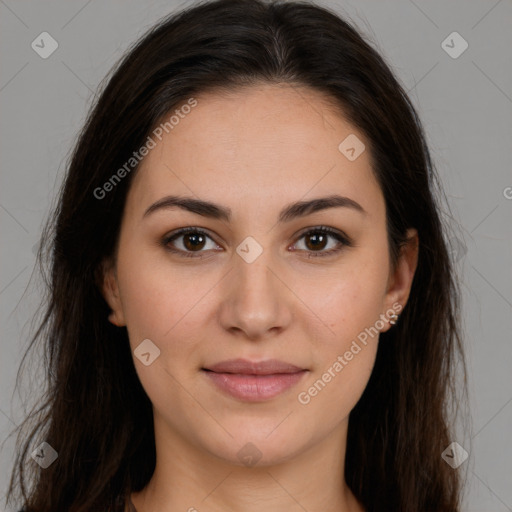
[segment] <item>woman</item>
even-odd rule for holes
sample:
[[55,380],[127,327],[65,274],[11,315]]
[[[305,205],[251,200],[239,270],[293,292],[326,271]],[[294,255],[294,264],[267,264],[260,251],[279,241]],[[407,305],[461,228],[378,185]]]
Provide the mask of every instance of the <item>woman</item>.
[[461,477],[440,455],[453,442],[448,414],[455,358],[463,359],[458,323],[458,297],[436,198],[437,179],[416,111],[384,61],[349,24],[325,9],[307,3],[221,0],[200,4],[162,21],[134,46],[113,73],[91,113],[72,156],[58,206],[42,240],[52,249],[50,293],[44,322],[34,338],[44,341],[48,356],[48,388],[44,406],[25,421],[28,431],[10,484],[11,499],[19,487],[25,512],[130,510],[139,512],[264,510],[453,512],[460,510]]

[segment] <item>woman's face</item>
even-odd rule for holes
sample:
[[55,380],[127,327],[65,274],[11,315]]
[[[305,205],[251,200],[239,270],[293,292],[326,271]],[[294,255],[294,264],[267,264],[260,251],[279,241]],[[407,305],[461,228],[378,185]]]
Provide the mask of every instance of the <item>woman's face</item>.
[[[371,170],[367,139],[327,104],[319,92],[287,85],[264,85],[241,89],[231,93],[197,95],[194,108],[181,110],[178,122],[149,150],[131,185],[124,212],[115,267],[106,273],[104,293],[113,311],[109,318],[115,325],[126,325],[138,376],[153,405],[157,438],[237,465],[275,464],[304,454],[329,440],[343,440],[349,415],[367,385],[375,360],[379,334],[391,327],[389,317],[405,305],[416,264],[414,243],[406,248],[395,270],[390,265],[384,198]],[[213,372],[205,369],[234,358],[256,363],[273,359],[294,367],[271,366],[258,368],[264,375],[255,376],[256,368],[234,366]],[[166,205],[150,208],[169,196],[190,200],[191,208]],[[172,236],[181,228],[191,228],[191,233]],[[331,198],[332,205],[320,202],[321,198]],[[334,233],[318,232],[323,225]]]

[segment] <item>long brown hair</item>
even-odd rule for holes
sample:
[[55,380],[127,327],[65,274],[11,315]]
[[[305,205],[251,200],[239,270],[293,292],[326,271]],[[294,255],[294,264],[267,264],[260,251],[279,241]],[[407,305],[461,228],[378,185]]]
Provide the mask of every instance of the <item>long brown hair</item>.
[[[127,192],[137,166],[100,199],[96,191],[142,146],[157,123],[178,104],[196,94],[217,88],[235,88],[263,82],[284,82],[312,88],[331,98],[368,140],[373,169],[385,199],[390,252],[394,263],[409,227],[417,228],[420,242],[418,264],[408,302],[396,326],[381,335],[375,367],[364,393],[350,415],[345,466],[346,482],[366,509],[373,512],[455,512],[460,510],[461,476],[440,457],[450,443],[453,421],[449,413],[456,397],[454,367],[460,361],[465,384],[465,368],[459,324],[459,293],[441,214],[444,197],[416,110],[383,58],[351,25],[329,10],[304,2],[269,2],[262,0],[219,0],[200,3],[162,20],[129,50],[105,83],[74,148],[55,209],[43,233],[39,262],[49,268],[43,318],[26,352],[44,349],[47,387],[42,398],[19,428],[17,461],[11,478],[8,503],[18,497],[26,512],[74,512],[122,510],[123,497],[144,488],[153,474],[156,457],[151,404],[136,375],[126,329],[112,326],[107,319],[110,310],[100,292],[101,263],[114,253]],[[28,456],[42,439],[58,451],[58,459],[46,469],[39,468]]]

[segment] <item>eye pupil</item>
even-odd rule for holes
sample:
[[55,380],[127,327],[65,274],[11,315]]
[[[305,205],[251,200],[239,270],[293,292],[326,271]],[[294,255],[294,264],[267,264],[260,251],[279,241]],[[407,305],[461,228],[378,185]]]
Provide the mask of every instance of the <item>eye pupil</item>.
[[184,242],[184,246],[189,250],[193,250],[199,248],[199,249],[203,248],[205,242],[205,238],[202,234],[196,233],[192,233],[183,235]]
[[[306,245],[307,245],[309,249],[318,249],[318,248],[322,249],[325,247],[325,243],[327,238],[325,234],[319,233],[318,233],[306,236]],[[314,240],[312,244],[309,241]]]

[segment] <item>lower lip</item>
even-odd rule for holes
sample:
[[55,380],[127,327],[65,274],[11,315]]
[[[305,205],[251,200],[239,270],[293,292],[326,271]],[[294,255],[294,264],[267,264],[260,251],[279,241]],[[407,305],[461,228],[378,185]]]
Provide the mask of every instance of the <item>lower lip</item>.
[[219,373],[203,370],[203,371],[213,382],[218,388],[234,397],[245,401],[256,402],[270,399],[289,389],[300,381],[307,370],[294,373],[265,375],[251,375],[224,373]]

